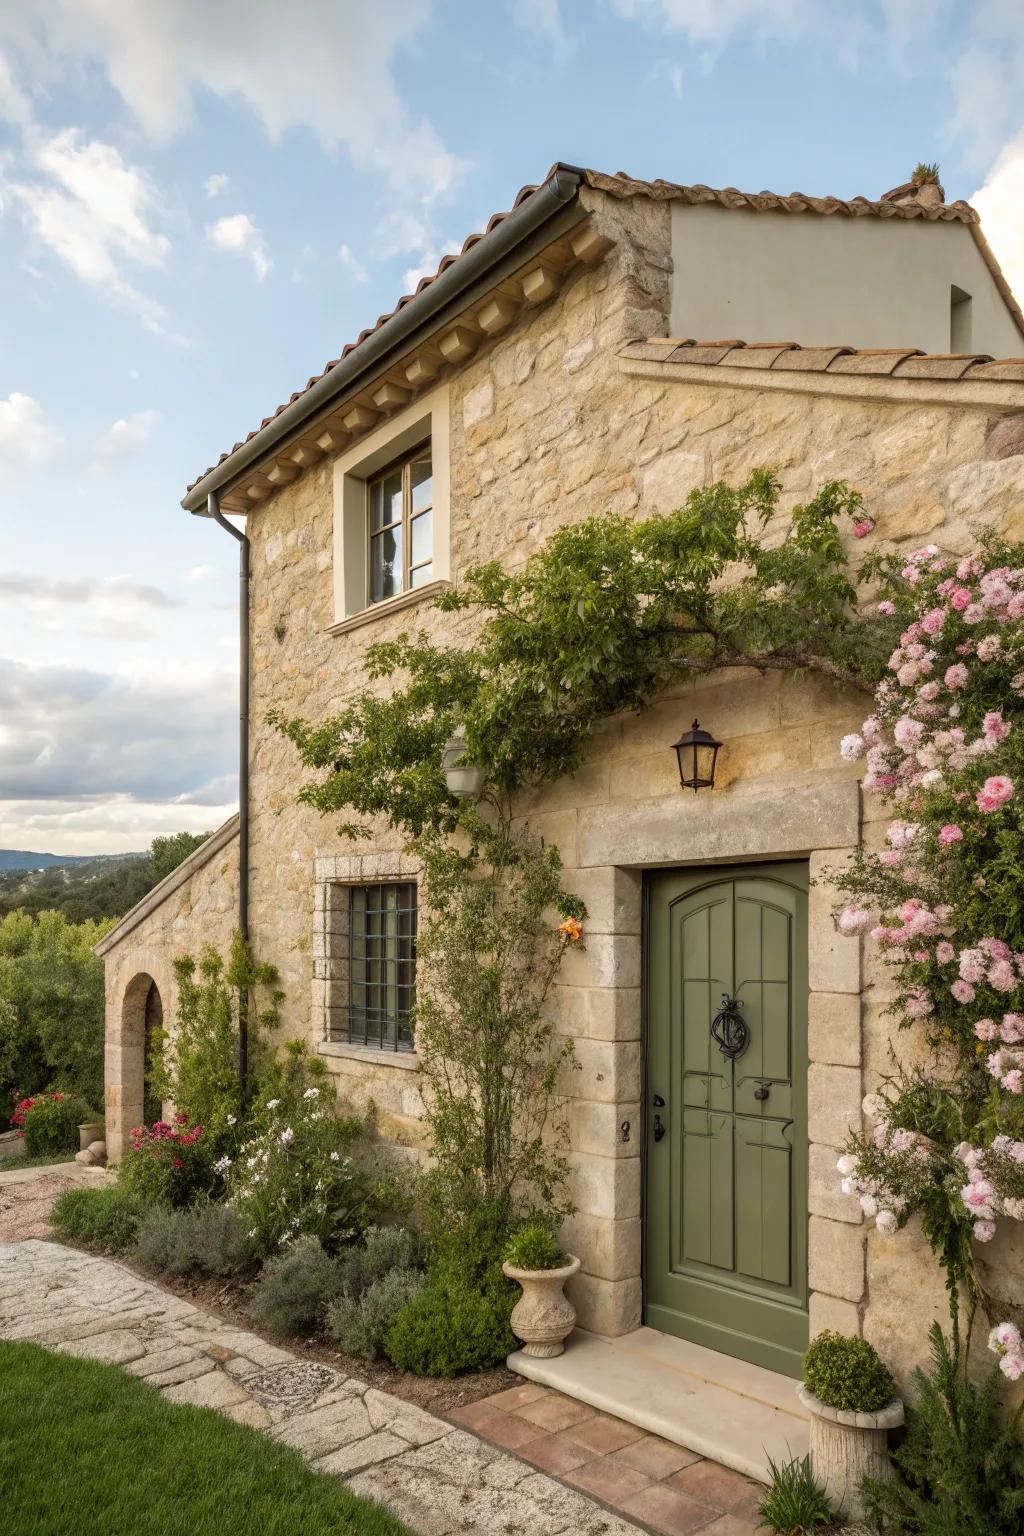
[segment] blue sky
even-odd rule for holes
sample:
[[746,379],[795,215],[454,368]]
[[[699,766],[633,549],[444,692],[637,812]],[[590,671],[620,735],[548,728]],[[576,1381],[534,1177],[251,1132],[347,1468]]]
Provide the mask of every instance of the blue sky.
[[558,159],[650,177],[780,191],[878,196],[924,159],[939,159],[948,196],[975,199],[1012,282],[1024,286],[1024,7],[1012,0],[460,0],[151,0],[0,0],[0,845],[71,853],[139,848],[164,830],[213,828],[232,809],[236,656],[234,541],[178,507],[185,485],[473,231]]

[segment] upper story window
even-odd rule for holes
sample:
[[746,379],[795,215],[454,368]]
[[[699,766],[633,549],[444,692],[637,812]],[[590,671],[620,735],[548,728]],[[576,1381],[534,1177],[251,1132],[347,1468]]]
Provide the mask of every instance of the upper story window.
[[369,586],[367,597],[370,604],[390,599],[433,580],[433,482],[431,444],[427,442],[376,478],[369,481],[367,487],[368,508]]
[[444,383],[397,412],[335,459],[333,467],[334,515],[333,543],[334,621],[329,631],[336,634],[379,619],[386,613],[416,604],[439,590],[451,577],[449,386]]

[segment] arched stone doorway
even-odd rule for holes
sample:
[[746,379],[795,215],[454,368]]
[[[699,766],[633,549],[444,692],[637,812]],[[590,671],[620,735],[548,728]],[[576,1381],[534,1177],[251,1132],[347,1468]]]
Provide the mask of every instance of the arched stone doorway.
[[[133,976],[125,988],[120,1005],[117,1034],[108,1044],[107,1127],[108,1154],[114,1161],[121,1156],[129,1144],[130,1129],[161,1117],[161,1104],[153,1098],[148,1081],[154,1033],[163,1027],[164,1009],[160,989],[150,972],[142,971]],[[109,1048],[112,1044],[116,1059],[116,1080],[113,1076]]]

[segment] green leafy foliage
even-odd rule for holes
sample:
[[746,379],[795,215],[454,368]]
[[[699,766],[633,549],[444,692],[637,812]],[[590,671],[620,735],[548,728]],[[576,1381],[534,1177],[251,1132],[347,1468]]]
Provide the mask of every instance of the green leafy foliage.
[[362,1243],[343,1250],[338,1260],[342,1292],[327,1308],[326,1330],[343,1350],[358,1357],[374,1359],[383,1353],[386,1337],[398,1314],[425,1286],[425,1276],[418,1264],[419,1242],[415,1234],[404,1227],[373,1227],[367,1229]]
[[170,1100],[196,1124],[201,1125],[212,1156],[234,1143],[233,1128],[244,1112],[239,1081],[239,1008],[247,1010],[250,1065],[258,1072],[261,1061],[261,1038],[276,1026],[282,994],[277,985],[278,973],[273,965],[256,963],[240,933],[235,934],[227,963],[212,946],[204,946],[198,958],[186,955],[174,961],[178,987],[178,1007],[173,1023],[154,1038],[151,1090],[160,1101]]
[[804,1357],[802,1370],[804,1383],[822,1403],[837,1409],[856,1412],[876,1412],[889,1404],[896,1394],[893,1377],[870,1342],[861,1338],[845,1336],[826,1329],[814,1339]]
[[154,885],[167,877],[188,857],[207,840],[209,834],[195,834],[185,831],[154,839],[151,844],[150,857],[151,867]]
[[485,766],[492,783],[507,790],[574,772],[597,721],[608,714],[641,709],[668,684],[724,666],[811,669],[861,687],[874,680],[880,658],[877,628],[858,618],[838,523],[857,514],[861,498],[842,483],[830,482],[781,524],[776,476],[762,469],[737,489],[721,483],[691,492],[680,510],[636,522],[608,514],[561,527],[522,568],[509,572],[496,562],[470,568],[461,586],[440,595],[440,610],[471,615],[477,638],[469,647],[438,646],[422,634],[370,646],[367,655],[368,688],[339,714],[314,723],[272,715],[316,774],[299,797],[325,813],[352,812],[362,819],[383,815],[411,836],[452,830],[460,817],[440,770],[441,748],[459,724],[465,728],[467,760]]
[[503,1258],[511,1266],[519,1269],[539,1271],[557,1268],[565,1262],[565,1256],[550,1225],[542,1221],[535,1221],[526,1225],[513,1234],[506,1245]]
[[263,1097],[253,1110],[245,1137],[233,1159],[226,1154],[214,1167],[225,1174],[230,1197],[258,1253],[271,1254],[300,1235],[311,1236],[334,1250],[361,1233],[369,1219],[371,1190],[364,1174],[352,1157],[352,1149],[365,1128],[357,1117],[338,1118],[335,1108],[333,1085],[324,1073],[302,1090],[289,1092],[280,1073],[273,1075],[281,1090]]
[[1024,1449],[1018,1437],[1024,1406],[1007,1417],[1002,1409],[999,1368],[995,1365],[979,1386],[967,1377],[963,1353],[955,1336],[951,1346],[935,1322],[930,1331],[931,1370],[914,1372],[914,1406],[909,1410],[906,1435],[891,1457],[898,1476],[894,1482],[865,1484],[868,1511],[887,1536],[1018,1536],[1024,1525]]
[[151,1128],[137,1127],[132,1129],[130,1146],[125,1153],[118,1168],[119,1184],[146,1206],[162,1204],[180,1208],[189,1205],[198,1195],[209,1192],[217,1182],[216,1172],[211,1166],[211,1152],[201,1126],[190,1125],[186,1114],[180,1114],[171,1122],[157,1121]]
[[512,1287],[493,1279],[480,1289],[459,1283],[453,1278],[433,1280],[401,1310],[386,1336],[385,1347],[388,1356],[397,1367],[419,1375],[449,1378],[467,1371],[478,1370],[500,1363],[517,1346],[508,1320],[516,1298]]
[[239,1217],[232,1207],[222,1203],[202,1201],[185,1210],[156,1206],[148,1210],[140,1223],[132,1257],[140,1266],[155,1273],[187,1274],[197,1273],[226,1277],[245,1272],[252,1266],[252,1250]]
[[256,1324],[279,1336],[309,1336],[317,1331],[329,1303],[338,1295],[341,1284],[341,1274],[336,1260],[330,1256],[315,1237],[305,1236],[267,1262],[261,1271],[250,1301],[250,1315]]
[[61,1193],[54,1204],[51,1215],[51,1223],[56,1234],[84,1244],[100,1252],[123,1253],[133,1245],[145,1208],[138,1198],[120,1185],[100,1188],[71,1188]]
[[824,1491],[815,1479],[809,1454],[780,1465],[768,1457],[771,1480],[768,1492],[758,1505],[761,1526],[785,1536],[811,1536],[817,1528],[832,1524],[833,1516]]
[[586,912],[581,902],[562,891],[558,850],[512,832],[504,819],[494,828],[476,819],[473,845],[462,853],[435,836],[421,840],[423,900],[431,916],[418,941],[417,1041],[425,1083],[426,1122],[432,1145],[432,1168],[427,1180],[427,1206],[443,1227],[482,1207],[496,1208],[507,1226],[538,1210],[553,1214],[566,1211],[566,1130],[558,1099],[559,1077],[575,1065],[572,1043],[556,1036],[545,1005],[564,953],[574,941],[552,918],[552,911],[576,923]]
[[0,1116],[7,1118],[15,1100],[47,1087],[74,1093],[97,1105],[103,1101],[104,982],[102,961],[91,952],[110,924],[91,922],[72,924],[60,912],[45,912],[36,918],[22,912],[11,912],[0,923]]
[[73,1154],[79,1150],[79,1125],[92,1118],[92,1112],[82,1097],[58,1093],[44,1094],[23,1102],[29,1106],[19,1115],[27,1152],[30,1157],[45,1157],[61,1153]]

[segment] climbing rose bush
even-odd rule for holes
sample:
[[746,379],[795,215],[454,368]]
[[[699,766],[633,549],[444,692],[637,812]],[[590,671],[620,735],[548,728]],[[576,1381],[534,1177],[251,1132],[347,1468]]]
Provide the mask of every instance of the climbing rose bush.
[[[881,848],[863,852],[837,882],[849,899],[836,918],[840,933],[869,935],[892,967],[897,1024],[925,1030],[936,1065],[897,1073],[863,1104],[873,1129],[850,1144],[838,1164],[844,1187],[883,1234],[896,1233],[915,1213],[946,1270],[948,1283],[991,1305],[975,1262],[975,1245],[990,1242],[1000,1221],[1024,1221],[1024,903],[1020,895],[1024,837],[1024,547],[992,541],[956,560],[931,544],[907,557],[875,556],[864,569],[879,585],[876,619],[894,643],[868,719],[839,744],[843,759],[866,761],[864,787],[892,809]],[[1008,1376],[1024,1365],[1018,1334],[1005,1333],[1001,1363]]]

